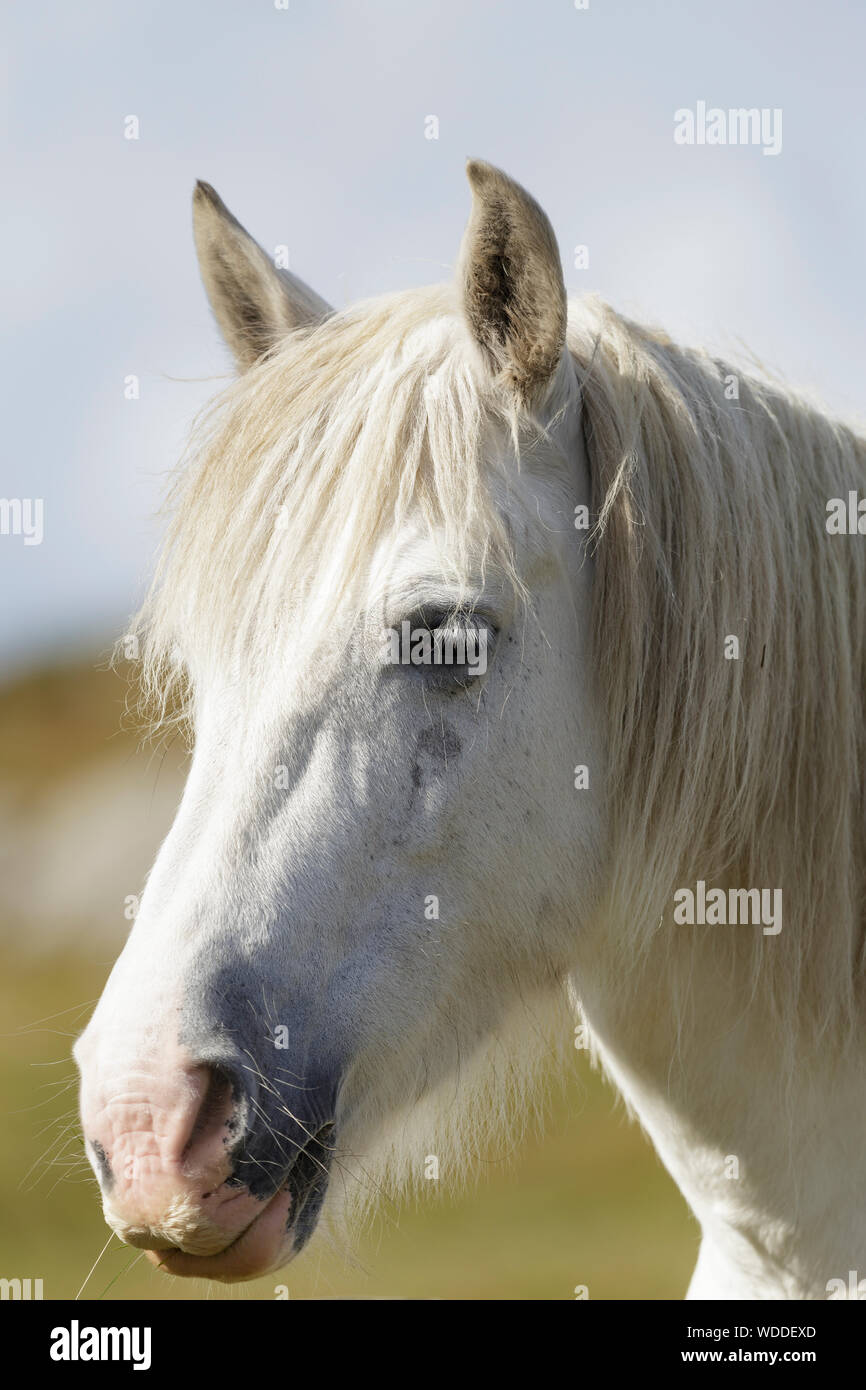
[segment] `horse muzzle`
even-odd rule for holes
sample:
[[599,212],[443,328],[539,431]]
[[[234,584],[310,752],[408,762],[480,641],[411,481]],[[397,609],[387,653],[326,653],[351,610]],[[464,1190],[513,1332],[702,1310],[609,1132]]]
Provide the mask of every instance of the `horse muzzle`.
[[87,1043],[87,1034],[75,1050],[82,1074],[82,1118],[88,1155],[99,1180],[106,1220],[123,1242],[146,1250],[149,1261],[170,1274],[230,1281],[250,1279],[280,1267],[302,1249],[314,1231],[327,1190],[334,1145],[333,1085],[294,1084],[288,1094],[258,1066],[190,1057],[181,1047],[162,1047],[145,1062],[129,1063]]

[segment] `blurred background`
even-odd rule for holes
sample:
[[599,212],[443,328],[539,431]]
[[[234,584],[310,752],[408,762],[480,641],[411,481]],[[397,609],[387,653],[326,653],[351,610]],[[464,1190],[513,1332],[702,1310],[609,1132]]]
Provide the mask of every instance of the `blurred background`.
[[[0,1276],[43,1278],[45,1298],[273,1298],[275,1279],[227,1289],[167,1280],[106,1234],[77,1134],[71,1049],[131,925],[126,913],[173,815],[186,769],[180,746],[144,747],[128,717],[126,675],[109,671],[104,659],[141,597],[161,531],[159,504],[195,413],[226,379],[230,367],[206,306],[193,254],[189,204],[194,179],[207,178],[266,249],[287,246],[290,266],[333,304],[450,276],[468,209],[463,160],[471,154],[501,165],[539,197],[557,229],[570,292],[598,292],[623,311],[744,363],[757,361],[850,418],[862,418],[864,350],[862,70],[866,13],[856,0],[729,0],[729,4],[634,0],[445,0],[411,7],[396,0],[186,0],[185,4],[44,3],[6,11],[3,82],[5,308],[2,347],[6,445],[0,489],[4,498],[42,500],[42,543],[0,533]],[[552,1109],[546,1135],[512,1156],[490,1155],[477,1188],[381,1218],[352,1261],[316,1247],[281,1276],[292,1297],[570,1298],[584,1284],[593,1298],[681,1298],[697,1251],[697,1228],[639,1131],[575,1051],[572,1076]],[[673,141],[674,111],[697,105],[781,109],[782,151],[766,156],[759,146],[680,146]]]

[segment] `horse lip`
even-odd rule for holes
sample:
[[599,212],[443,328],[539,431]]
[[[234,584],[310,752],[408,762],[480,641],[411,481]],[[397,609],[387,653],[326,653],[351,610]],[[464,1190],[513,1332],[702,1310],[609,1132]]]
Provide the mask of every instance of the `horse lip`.
[[289,1197],[284,1184],[271,1195],[253,1221],[224,1249],[211,1256],[194,1255],[175,1247],[144,1251],[149,1263],[169,1274],[184,1277],[199,1277],[212,1278],[222,1282],[237,1282],[257,1277],[287,1258],[285,1254],[279,1260],[279,1252],[285,1248],[285,1234],[280,1239],[279,1226],[271,1231],[264,1254],[254,1254],[251,1261],[250,1242],[261,1236],[263,1224],[274,1226],[273,1219],[274,1209],[282,1207],[282,1215],[277,1211],[284,1234],[291,1226],[287,1204]]
[[[300,1253],[313,1234],[327,1190],[333,1146],[334,1123],[329,1122],[316,1131],[295,1157],[287,1173],[252,1222],[215,1256],[203,1257],[187,1254],[177,1249],[145,1252],[149,1262],[170,1274],[211,1278],[228,1282],[258,1277]],[[259,1265],[249,1262],[249,1242],[263,1222],[267,1223],[271,1210],[287,1196],[288,1205],[282,1218],[284,1235],[281,1255],[277,1261]]]
[[[293,1237],[292,1254],[298,1254],[313,1234],[329,1183],[331,1159],[334,1151],[333,1138],[335,1127],[334,1122],[329,1121],[319,1127],[296,1153],[289,1168],[283,1175],[265,1205],[269,1205],[282,1192],[288,1190],[290,1198],[289,1217],[286,1229]],[[226,1185],[244,1185],[235,1173]],[[233,1240],[226,1250],[242,1238],[244,1231]]]

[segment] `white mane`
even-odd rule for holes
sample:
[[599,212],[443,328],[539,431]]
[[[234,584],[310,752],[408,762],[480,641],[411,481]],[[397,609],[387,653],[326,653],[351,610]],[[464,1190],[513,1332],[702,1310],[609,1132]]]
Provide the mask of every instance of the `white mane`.
[[[779,1046],[791,1055],[803,1035],[842,1043],[856,1018],[862,989],[866,816],[864,746],[866,727],[866,565],[857,539],[826,534],[827,499],[866,489],[866,441],[786,390],[737,375],[739,399],[725,397],[732,368],[623,320],[603,305],[576,313],[568,340],[582,373],[597,522],[595,651],[608,725],[613,840],[608,915],[621,934],[624,981],[640,994],[640,971],[633,967],[654,937],[669,944],[674,1007],[687,1008],[689,957],[693,949],[715,952],[719,976],[746,1006],[755,994]],[[671,918],[673,891],[697,880],[783,888],[785,925],[778,938],[751,931],[676,930]],[[739,636],[740,660],[724,660],[725,637]]]

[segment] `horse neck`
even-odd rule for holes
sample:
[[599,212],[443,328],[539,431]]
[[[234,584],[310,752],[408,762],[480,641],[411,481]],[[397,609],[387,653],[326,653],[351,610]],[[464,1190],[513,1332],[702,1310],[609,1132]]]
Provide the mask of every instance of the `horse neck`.
[[[767,1025],[768,1012],[760,998],[720,985],[717,963],[690,946],[688,958],[672,959],[669,950],[650,951],[636,979],[623,982],[620,961],[615,961],[607,939],[587,942],[577,971],[578,992],[599,1060],[640,1120],[701,1225],[703,1240],[689,1298],[827,1298],[830,1280],[866,1279],[866,1220],[859,1174],[866,1133],[866,1085],[859,1050],[804,1041],[781,1050]],[[689,999],[686,1009],[673,1006],[677,996]]]

